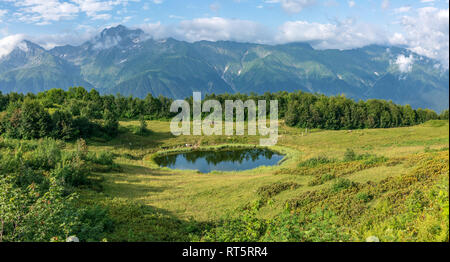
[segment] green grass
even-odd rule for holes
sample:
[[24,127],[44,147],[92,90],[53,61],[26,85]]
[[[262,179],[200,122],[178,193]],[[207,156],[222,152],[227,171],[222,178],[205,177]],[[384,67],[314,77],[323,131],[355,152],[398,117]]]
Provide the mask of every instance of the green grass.
[[[100,193],[89,190],[82,191],[82,201],[87,204],[95,202],[110,207],[113,218],[120,222],[107,239],[117,241],[181,241],[201,239],[200,231],[225,219],[240,218],[245,209],[257,203],[258,208],[254,215],[259,219],[273,219],[283,213],[288,202],[310,192],[318,192],[334,188],[333,194],[346,194],[353,182],[358,185],[383,182],[387,179],[400,178],[416,168],[418,156],[448,153],[449,137],[449,121],[433,121],[417,126],[400,128],[339,131],[308,130],[308,134],[304,136],[304,130],[288,127],[281,122],[278,143],[273,149],[287,155],[287,159],[278,166],[266,167],[240,172],[213,172],[209,174],[202,174],[192,171],[172,170],[156,166],[152,159],[154,155],[191,150],[186,144],[206,149],[239,146],[253,147],[258,145],[260,137],[254,136],[174,136],[170,133],[169,122],[159,121],[147,121],[149,132],[145,135],[134,135],[128,128],[139,125],[139,121],[120,122],[122,130],[118,137],[108,142],[88,141],[89,151],[100,152],[112,152],[116,157],[114,162],[120,166],[120,171],[112,171],[104,174],[100,173],[103,189]],[[358,155],[368,154],[374,158],[351,161],[343,161],[348,148]],[[364,208],[368,209],[378,201],[362,192],[353,198],[368,202]],[[363,240],[366,234],[362,232],[352,238],[356,240]],[[382,229],[376,228],[367,231],[381,234]],[[261,190],[268,190],[268,195],[261,197]],[[66,150],[70,150],[75,146],[69,143]],[[446,172],[442,176],[448,176],[448,162]],[[385,238],[394,241],[404,240]],[[357,225],[350,224],[356,229]]]

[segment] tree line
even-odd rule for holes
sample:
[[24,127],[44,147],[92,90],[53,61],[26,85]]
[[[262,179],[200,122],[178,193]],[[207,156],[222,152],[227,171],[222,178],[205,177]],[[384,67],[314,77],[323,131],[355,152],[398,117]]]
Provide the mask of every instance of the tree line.
[[[213,94],[205,96],[204,101],[211,99],[217,99],[223,106],[225,100],[254,100],[257,105],[257,100],[265,100],[268,107],[270,100],[278,100],[279,112],[279,119],[284,119],[286,124],[293,127],[310,128],[330,129],[334,130],[345,129],[386,128],[408,126],[414,125],[437,119],[448,120],[449,111],[445,110],[439,116],[435,111],[428,109],[414,109],[409,105],[399,105],[392,102],[378,99],[372,99],[365,101],[361,100],[357,102],[342,95],[334,96],[327,96],[320,94],[305,93],[301,91],[290,93],[284,91],[275,93],[266,93],[262,95],[253,94],[225,94],[217,95]],[[187,100],[192,104],[192,97]],[[269,116],[269,112],[267,108],[267,113]]]
[[[173,100],[162,96],[154,97],[150,94],[143,99],[132,97],[125,97],[119,94],[115,95],[101,95],[94,89],[88,91],[82,87],[71,87],[66,91],[59,89],[53,89],[36,94],[0,93],[0,133],[12,138],[27,139],[46,137],[68,140],[91,137],[114,137],[118,132],[118,120],[138,119],[142,120],[169,119],[176,114],[170,112],[170,106]],[[271,100],[278,100],[279,110],[279,119],[284,119],[288,126],[307,128],[336,129],[385,128],[415,125],[434,119],[448,119],[448,109],[439,115],[431,109],[414,109],[408,105],[402,106],[389,101],[374,99],[357,102],[342,95],[329,97],[324,95],[307,93],[301,91],[290,93],[282,91],[276,93],[252,94],[207,94],[202,101],[213,99],[218,100],[224,106],[226,100],[254,100],[258,105],[257,100],[266,100],[267,106]],[[192,97],[186,99],[192,106]]]
[[150,95],[144,99],[129,97],[124,97],[120,95],[101,95],[94,89],[88,91],[82,87],[73,87],[66,91],[59,89],[53,89],[35,94],[30,93],[26,94],[9,93],[4,95],[0,92],[0,133],[12,138],[31,139],[49,137],[66,140],[72,140],[77,138],[100,137],[111,138],[118,134],[118,120],[123,119],[137,119],[144,116],[148,119],[165,119],[171,117],[170,106],[172,100],[164,97],[155,98]]

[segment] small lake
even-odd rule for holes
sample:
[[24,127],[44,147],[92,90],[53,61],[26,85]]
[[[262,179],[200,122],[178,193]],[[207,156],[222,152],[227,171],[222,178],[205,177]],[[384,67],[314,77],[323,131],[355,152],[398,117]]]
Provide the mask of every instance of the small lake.
[[239,149],[229,150],[207,151],[194,151],[183,153],[173,154],[157,157],[153,160],[161,167],[167,167],[172,169],[191,170],[197,170],[202,173],[208,173],[215,170],[218,171],[240,171],[252,169],[262,166],[270,166],[277,165],[279,161],[285,156],[267,149],[253,148],[255,149]]

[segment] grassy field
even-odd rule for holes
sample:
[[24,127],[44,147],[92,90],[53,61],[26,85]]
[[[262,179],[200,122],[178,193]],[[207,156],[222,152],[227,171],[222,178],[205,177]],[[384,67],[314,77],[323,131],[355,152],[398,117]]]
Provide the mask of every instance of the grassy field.
[[[429,239],[422,233],[437,225],[442,228],[432,235],[431,240],[448,240],[448,216],[446,222],[434,217],[433,212],[442,212],[431,202],[426,207],[438,209],[433,211],[422,208],[420,212],[431,215],[430,221],[415,221],[420,214],[415,212],[411,222],[402,216],[406,228],[410,222],[417,226],[417,232],[398,233],[389,218],[389,211],[380,209],[390,207],[395,211],[394,216],[408,213],[408,201],[416,190],[430,192],[448,181],[449,122],[435,120],[418,126],[399,128],[344,131],[306,130],[288,127],[280,123],[278,144],[275,149],[287,154],[287,160],[274,167],[266,167],[240,172],[217,172],[202,174],[195,171],[171,170],[155,166],[151,159],[151,154],[167,150],[187,150],[186,143],[199,147],[208,147],[220,145],[259,145],[259,136],[185,136],[175,137],[170,133],[169,122],[147,121],[149,132],[145,135],[135,135],[132,131],[139,125],[138,121],[120,122],[122,133],[111,141],[88,140],[89,151],[109,151],[114,153],[122,170],[96,174],[93,178],[98,180],[101,187],[97,190],[85,189],[80,192],[85,205],[98,204],[108,207],[112,216],[116,221],[116,229],[105,237],[110,241],[156,241],[221,240],[216,238],[205,238],[204,228],[213,228],[226,220],[240,219],[250,207],[255,207],[252,215],[257,219],[272,221],[288,210],[306,213],[326,209],[323,203],[328,203],[341,224],[347,227],[348,238],[330,240],[335,241],[362,241],[372,233],[384,241],[419,241]],[[383,191],[379,190],[382,186],[396,184],[400,185],[407,177],[418,173],[423,167],[430,179],[418,180],[405,186],[390,187]],[[372,214],[385,214],[376,222],[369,222]],[[432,174],[432,169],[426,165],[440,164],[436,175]],[[395,202],[390,194],[402,194],[400,202]],[[305,239],[309,241],[327,241],[323,239]],[[340,183],[345,186],[343,191],[339,189]],[[448,189],[447,185],[447,207],[448,213]],[[396,234],[389,233],[393,227]],[[349,181],[356,184],[348,186]],[[305,203],[309,195],[311,200]]]

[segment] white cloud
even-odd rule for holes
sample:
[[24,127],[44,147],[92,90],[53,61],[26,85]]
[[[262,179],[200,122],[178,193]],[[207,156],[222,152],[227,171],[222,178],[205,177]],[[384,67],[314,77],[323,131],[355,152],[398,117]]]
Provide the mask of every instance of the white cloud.
[[394,9],[394,13],[398,14],[401,13],[406,13],[410,11],[411,9],[411,7],[409,6],[404,6]]
[[[13,14],[19,21],[38,24],[42,25],[65,19],[75,19],[79,14],[83,13],[94,20],[98,20],[100,19],[107,20],[111,18],[111,14],[107,13],[117,6],[121,5],[126,6],[131,1],[141,1],[139,0],[72,0],[68,1],[58,0],[6,0],[14,3],[18,10]],[[161,0],[157,2],[162,2]]]
[[159,22],[155,22],[157,23],[148,23],[140,25],[138,26],[150,37],[156,39],[161,39],[166,38],[171,36],[169,31],[168,27],[163,25]]
[[45,1],[33,0],[25,0],[21,1],[16,1],[15,4],[18,8],[18,12],[13,14],[21,21],[25,22],[46,24],[52,21],[58,21],[63,19],[67,19],[74,18],[78,14],[79,10],[78,6],[74,4],[67,2],[61,2],[58,0],[49,0]]
[[354,7],[356,5],[355,1],[348,1],[348,4],[350,8]]
[[287,22],[280,27],[280,32],[278,37],[278,41],[283,42],[292,42],[299,41],[297,42],[312,41],[329,39],[335,36],[335,32],[337,28],[336,25],[330,24],[311,23],[304,21],[293,21],[291,22]]
[[176,27],[171,29],[172,31],[177,37],[190,42],[202,40],[216,41],[219,40],[227,40],[245,42],[253,42],[260,43],[269,41],[267,31],[267,29],[258,23],[252,21],[233,19],[227,19],[219,17],[214,17],[210,18],[201,18],[190,20],[182,20]]
[[46,49],[50,49],[56,46],[59,46],[67,44],[74,45],[79,45],[93,38],[99,34],[104,28],[97,28],[90,26],[84,25],[80,25],[72,30],[65,31],[60,33],[43,35],[27,37],[26,38],[33,42],[38,44]]
[[93,20],[109,20],[111,17],[111,15],[109,14],[92,14],[91,16]]
[[347,49],[361,47],[371,44],[380,44],[387,43],[388,39],[385,37],[386,33],[375,27],[369,24],[359,23],[352,19],[348,19],[343,21],[337,21],[333,23],[322,24],[318,23],[312,23],[304,21],[299,21],[287,22],[279,28],[279,32],[275,40],[280,43],[293,42],[310,42],[315,48],[322,49]]
[[[440,9],[433,7],[427,7],[416,9],[409,6],[401,6],[391,10],[390,14],[401,14],[398,23],[403,29],[391,32],[376,25],[365,23],[352,19],[331,21],[327,23],[319,23],[299,20],[286,22],[275,29],[254,21],[216,17],[199,18],[190,20],[184,20],[185,18],[173,15],[168,17],[181,20],[167,26],[160,23],[148,23],[141,26],[151,37],[158,39],[170,37],[191,42],[206,40],[214,41],[221,40],[275,44],[294,42],[309,42],[314,48],[323,49],[348,49],[361,47],[372,44],[390,44],[403,46],[418,54],[439,60],[447,69],[449,62],[449,9]],[[71,18],[83,12],[93,20],[101,19],[106,20],[111,18],[111,11],[114,6],[125,5],[132,0],[70,0],[71,2],[61,2],[64,0],[48,0],[44,2],[39,0],[24,0],[14,2],[18,7],[23,10],[19,18],[39,24],[44,24]],[[69,32],[58,35],[44,36],[29,38],[46,47],[68,43],[75,44],[79,43],[78,38],[84,41],[87,34],[77,32],[73,38]],[[265,5],[272,4],[279,4],[287,11],[292,13],[299,12],[304,8],[314,4],[316,0],[264,0]],[[389,1],[385,0],[381,5],[385,8],[389,8]],[[355,1],[350,0],[346,1],[350,7],[355,5]],[[148,1],[162,3],[162,0]],[[0,18],[5,13],[0,10]],[[125,22],[132,17],[125,17]],[[46,36],[48,41],[43,41]]]
[[351,19],[324,24],[318,23],[312,23],[304,21],[296,21],[286,22],[275,31],[253,21],[233,19],[227,19],[219,17],[214,17],[210,18],[201,18],[190,20],[184,20],[177,24],[168,25],[164,25],[159,22],[146,24],[140,26],[151,38],[160,39],[171,37],[190,42],[205,40],[211,41],[226,40],[241,42],[250,42],[270,44],[280,44],[292,42],[310,42],[315,48],[322,49],[347,49],[361,47],[371,44],[384,44],[388,43],[387,33],[378,29],[371,25],[357,22]]
[[408,42],[403,35],[404,34],[398,33],[394,33],[390,38],[389,40],[392,45],[400,46],[404,46],[408,44]]
[[412,54],[411,54],[407,57],[402,54],[400,55],[399,55],[394,63],[398,66],[399,71],[403,73],[407,73],[412,71],[412,69],[414,62],[414,58]]
[[449,9],[440,9],[432,7],[419,8],[412,16],[403,16],[400,22],[404,29],[404,33],[399,33],[391,38],[391,43],[396,44],[403,42],[413,51],[417,53],[440,61],[445,68],[449,68]]
[[109,1],[89,0],[71,0],[79,6],[81,12],[85,12],[87,16],[91,17],[95,19],[110,19],[110,14],[109,17],[105,14],[98,14],[98,13],[112,10],[115,5],[118,5],[124,3],[126,4],[126,2],[118,1]]
[[316,0],[266,0],[265,3],[270,3],[268,4],[276,3],[280,3],[282,8],[288,13],[297,13],[301,12],[304,8],[314,5],[316,2]]
[[1,58],[6,55],[7,55],[12,51],[13,51],[16,46],[23,40],[24,40],[24,35],[18,34],[14,35],[11,35],[0,39],[0,58]]

